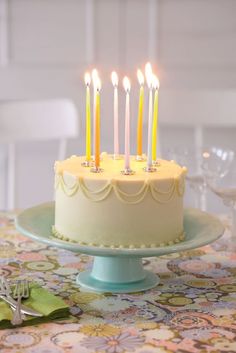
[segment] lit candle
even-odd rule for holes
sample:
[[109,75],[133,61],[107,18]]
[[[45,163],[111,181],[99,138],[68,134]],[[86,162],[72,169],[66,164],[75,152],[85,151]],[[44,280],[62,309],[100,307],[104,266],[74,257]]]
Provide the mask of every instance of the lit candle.
[[153,87],[155,91],[154,98],[153,120],[152,137],[152,159],[155,164],[157,158],[157,156],[156,158],[157,148],[157,142],[158,124],[158,98],[159,82],[158,78],[154,75],[153,78]]
[[152,129],[153,109],[153,97],[152,93],[153,85],[153,78],[152,69],[150,63],[147,63],[145,67],[145,74],[147,83],[149,90],[149,103],[148,122],[148,142],[147,161],[147,166],[146,171],[152,172],[154,170],[152,167]]
[[93,69],[92,72],[93,91],[93,154],[95,157],[95,130],[96,112],[96,84],[98,77],[98,73],[96,69]]
[[112,85],[113,83],[114,89],[114,158],[116,158],[119,154],[119,130],[118,111],[118,76],[116,72],[114,70],[111,75]]
[[138,118],[137,135],[137,159],[142,159],[142,143],[143,117],[143,111],[144,93],[144,86],[143,88],[144,82],[144,77],[140,69],[139,71],[138,69],[137,74],[138,80],[140,85],[139,100]]
[[91,159],[91,122],[90,103],[90,88],[91,78],[89,73],[85,73],[84,80],[85,80],[86,90],[86,162],[89,162]]
[[125,163],[124,172],[125,174],[129,174],[130,168],[130,90],[131,86],[128,77],[125,76],[123,80],[123,84],[126,94],[125,116]]
[[99,78],[97,76],[96,85],[96,93],[95,112],[95,167],[98,171],[100,168],[100,98],[101,82]]

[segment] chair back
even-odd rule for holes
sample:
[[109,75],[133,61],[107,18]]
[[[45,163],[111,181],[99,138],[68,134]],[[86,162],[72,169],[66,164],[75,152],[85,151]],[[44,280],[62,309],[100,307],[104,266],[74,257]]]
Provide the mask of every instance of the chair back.
[[2,142],[11,143],[21,141],[38,141],[69,138],[76,137],[78,133],[78,121],[76,109],[73,103],[69,100],[60,99],[62,100],[29,101],[20,101],[0,104],[0,141]]
[[78,121],[78,117],[75,105],[72,101],[65,99],[55,99],[53,100],[25,101],[7,102],[0,104],[0,141],[7,145],[7,174],[6,178],[7,182],[6,194],[4,199],[6,200],[4,208],[10,210],[15,208],[15,145],[19,142],[41,141],[58,140],[58,159],[64,159],[66,154],[66,145],[67,139],[77,137],[79,132]]

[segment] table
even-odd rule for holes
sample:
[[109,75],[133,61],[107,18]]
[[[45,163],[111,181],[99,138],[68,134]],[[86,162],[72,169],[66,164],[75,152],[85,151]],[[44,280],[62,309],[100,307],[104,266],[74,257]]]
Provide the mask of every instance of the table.
[[227,233],[211,246],[158,258],[144,259],[146,268],[158,272],[162,282],[155,288],[143,293],[113,295],[83,292],[74,284],[77,272],[91,267],[92,258],[86,255],[75,254],[62,249],[58,249],[31,240],[17,233],[14,226],[14,213],[0,213],[0,274],[12,279],[19,276],[33,280],[60,296],[70,305],[71,317],[63,321],[59,320],[50,323],[0,331],[0,353],[14,353],[90,353],[94,352],[115,353],[135,352],[140,353],[169,353],[173,352],[212,353],[236,352],[236,254],[227,249]]

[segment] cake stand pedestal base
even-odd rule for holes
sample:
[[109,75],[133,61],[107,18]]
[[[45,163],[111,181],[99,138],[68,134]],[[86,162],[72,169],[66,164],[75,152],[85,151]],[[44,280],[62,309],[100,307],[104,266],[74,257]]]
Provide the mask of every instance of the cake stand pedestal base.
[[131,258],[123,257],[109,257],[95,256],[93,266],[91,272],[90,270],[82,272],[77,276],[76,282],[84,288],[91,291],[101,292],[124,293],[129,293],[147,290],[156,286],[159,282],[159,277],[154,273],[144,270],[142,263],[142,258],[138,257]]

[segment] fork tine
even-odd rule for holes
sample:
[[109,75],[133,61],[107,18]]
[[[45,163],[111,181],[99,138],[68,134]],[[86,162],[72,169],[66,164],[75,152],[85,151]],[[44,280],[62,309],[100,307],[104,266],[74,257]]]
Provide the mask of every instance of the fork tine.
[[24,291],[24,281],[19,281],[18,296],[19,294],[22,298]]
[[6,286],[4,280],[1,284],[1,287],[4,292],[6,292]]
[[10,293],[11,291],[11,289],[9,283],[8,284],[7,280],[4,280],[3,282],[6,290],[8,290],[6,291]]
[[17,281],[15,287],[14,288],[13,297],[16,298],[18,297],[19,289],[19,281]]
[[25,281],[24,279],[21,283],[21,295],[23,299],[25,292]]
[[28,298],[29,294],[29,284],[27,280],[18,280],[14,289],[13,296],[15,299],[19,297],[19,296],[23,298]]
[[26,279],[24,282],[24,285],[25,283],[23,297],[26,298],[30,297],[29,296],[29,283]]
[[23,282],[21,281],[19,281],[18,286],[18,296],[21,296],[22,298],[23,290]]
[[6,293],[9,294],[11,293],[11,289],[7,281],[4,277],[1,277],[0,286],[1,290]]

